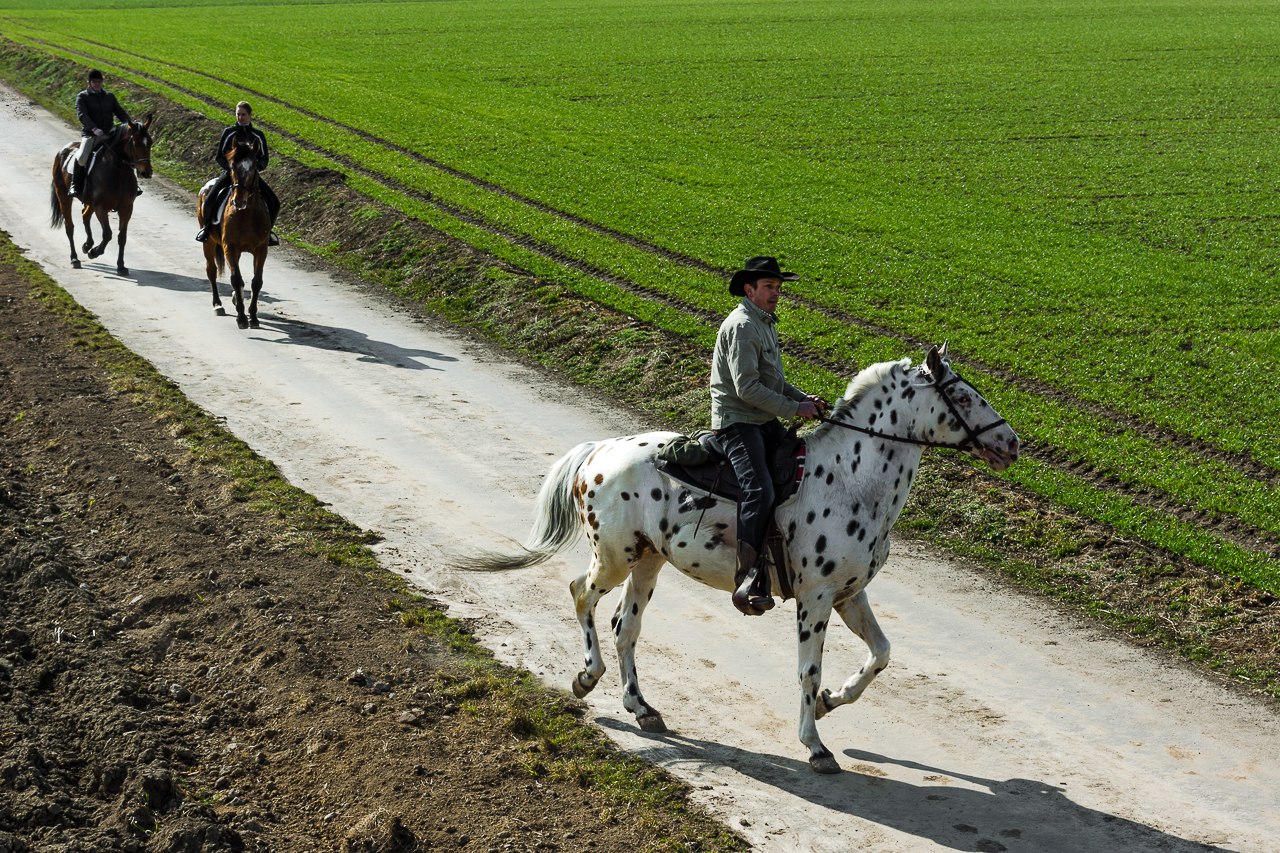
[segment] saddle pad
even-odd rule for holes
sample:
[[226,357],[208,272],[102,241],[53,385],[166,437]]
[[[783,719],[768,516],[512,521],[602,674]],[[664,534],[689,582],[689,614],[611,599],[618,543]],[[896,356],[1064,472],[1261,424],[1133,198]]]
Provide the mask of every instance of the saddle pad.
[[[73,171],[77,156],[80,143],[75,142],[64,145],[64,150],[73,152],[72,156],[66,157],[63,162],[64,171],[69,180],[73,175]],[[91,152],[89,162],[86,168],[86,175],[91,171],[95,164],[102,149],[102,146],[98,146]]]

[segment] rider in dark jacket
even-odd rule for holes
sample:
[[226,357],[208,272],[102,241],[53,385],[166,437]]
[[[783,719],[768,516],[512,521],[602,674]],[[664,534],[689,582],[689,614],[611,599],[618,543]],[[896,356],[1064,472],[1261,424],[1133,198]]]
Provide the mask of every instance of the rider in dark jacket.
[[[256,164],[259,171],[265,169],[269,162],[269,151],[264,134],[252,125],[252,109],[247,102],[241,101],[236,107],[237,123],[226,128],[221,135],[213,158],[222,169],[222,173],[206,196],[202,219],[205,224],[196,235],[196,241],[203,242],[207,239],[210,229],[220,221],[221,213],[225,204],[226,194],[232,183],[230,164],[225,155],[229,140],[238,133],[248,132],[258,141],[259,153]],[[279,241],[273,229],[280,209],[280,201],[268,184],[259,177],[259,187],[267,206],[273,230],[269,238],[269,246],[279,245]]]
[[114,94],[104,89],[103,73],[95,68],[89,72],[86,88],[78,94],[75,103],[76,113],[82,127],[82,136],[79,150],[73,170],[71,195],[78,198],[82,196],[85,171],[93,150],[113,126],[115,117],[128,124],[131,120],[128,114],[119,103]]

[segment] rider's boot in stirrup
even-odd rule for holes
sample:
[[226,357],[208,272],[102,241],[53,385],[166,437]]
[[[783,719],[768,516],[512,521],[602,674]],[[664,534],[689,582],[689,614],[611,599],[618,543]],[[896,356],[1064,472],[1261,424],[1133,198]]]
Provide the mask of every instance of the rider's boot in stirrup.
[[269,236],[268,242],[268,246],[279,246],[280,244],[279,239],[274,231],[272,231]]
[[76,160],[73,166],[72,177],[72,185],[68,195],[73,198],[82,199],[84,179],[85,175],[85,168]]
[[745,615],[761,615],[775,606],[774,600],[768,595],[752,595],[753,587],[758,587],[760,572],[764,571],[764,554],[758,553],[749,543],[738,541],[737,566],[735,573],[735,591],[732,597],[734,607]]
[[209,233],[209,227],[202,227],[198,232],[195,238],[197,242],[203,243],[208,239]]

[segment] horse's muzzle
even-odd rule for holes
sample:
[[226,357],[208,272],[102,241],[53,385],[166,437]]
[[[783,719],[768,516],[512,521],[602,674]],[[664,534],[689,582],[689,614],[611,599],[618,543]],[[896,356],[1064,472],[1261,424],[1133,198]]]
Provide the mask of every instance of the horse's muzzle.
[[977,456],[988,463],[993,471],[1003,471],[1018,460],[1019,452],[1019,441],[1016,434],[1006,441],[1003,437],[990,445],[983,445]]

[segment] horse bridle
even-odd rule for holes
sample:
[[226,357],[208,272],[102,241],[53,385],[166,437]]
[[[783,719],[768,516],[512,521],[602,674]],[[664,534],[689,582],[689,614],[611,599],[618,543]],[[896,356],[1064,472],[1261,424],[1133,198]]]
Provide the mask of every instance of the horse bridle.
[[[1007,419],[1002,417],[988,425],[975,429],[969,424],[946,392],[952,385],[965,381],[956,371],[951,370],[952,376],[941,384],[931,376],[930,386],[937,392],[966,433],[966,439],[959,443],[937,442],[925,439],[918,439],[908,436],[902,436],[885,433],[866,427],[860,427],[822,416],[817,418],[822,422],[883,439],[927,447],[962,450],[966,450],[978,444],[978,436],[1007,423]],[[981,394],[972,383],[967,383],[980,396]]]

